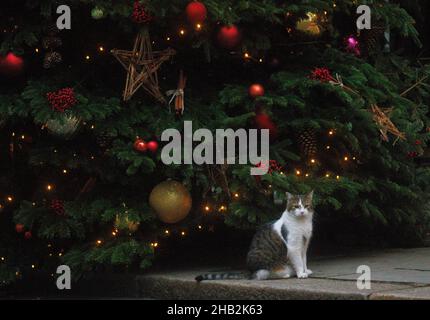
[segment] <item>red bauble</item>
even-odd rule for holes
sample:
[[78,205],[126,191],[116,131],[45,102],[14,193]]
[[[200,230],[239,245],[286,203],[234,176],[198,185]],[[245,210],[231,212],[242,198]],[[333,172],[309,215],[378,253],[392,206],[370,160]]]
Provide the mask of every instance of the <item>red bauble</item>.
[[21,233],[24,232],[25,226],[22,224],[16,224],[15,228],[17,233]]
[[194,24],[201,23],[207,18],[207,11],[206,6],[202,3],[198,1],[194,1],[189,3],[186,8],[186,14],[188,19],[190,23]]
[[254,84],[249,87],[249,95],[254,98],[261,97],[259,96],[264,96],[265,92],[265,91],[264,87],[260,84]]
[[27,241],[28,240],[32,238],[32,233],[30,231],[26,231],[28,232],[25,232],[24,237]]
[[158,142],[154,141],[149,141],[151,142],[148,142],[146,146],[147,146],[147,149],[153,153],[156,153],[158,149]]
[[0,74],[2,74],[10,76],[16,76],[20,74],[23,70],[24,64],[23,58],[19,57],[12,53],[8,53],[5,57],[0,57]]
[[258,129],[266,129],[270,130],[270,134],[269,132],[271,138],[275,138],[277,136],[278,132],[277,127],[270,117],[270,116],[263,112],[259,113],[255,116],[255,122]]
[[146,152],[148,147],[147,148],[147,144],[144,140],[140,139],[136,139],[136,140],[134,144],[134,149],[139,152]]
[[240,43],[241,39],[241,34],[239,30],[236,25],[233,25],[229,26],[222,26],[218,33],[218,41],[221,46],[228,49],[232,49],[236,47]]

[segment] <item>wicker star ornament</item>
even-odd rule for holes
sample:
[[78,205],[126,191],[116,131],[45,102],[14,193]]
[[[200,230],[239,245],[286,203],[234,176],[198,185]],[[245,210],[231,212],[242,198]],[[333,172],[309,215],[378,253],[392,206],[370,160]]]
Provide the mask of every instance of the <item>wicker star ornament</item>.
[[176,52],[171,48],[161,51],[152,51],[152,46],[148,31],[144,28],[137,36],[135,40],[134,46],[132,51],[114,49],[111,52],[127,71],[127,75],[125,87],[123,94],[123,100],[128,101],[137,91],[141,87],[149,94],[161,103],[165,104],[166,102],[165,98],[159,88],[157,71],[163,63],[171,58]]
[[388,134],[389,133],[393,134],[396,138],[395,143],[400,139],[402,140],[406,140],[405,133],[401,132],[393,123],[390,118],[390,115],[393,109],[383,109],[379,108],[376,104],[371,104],[371,110],[373,114],[373,118],[379,128],[381,135],[382,139],[387,142],[389,141]]

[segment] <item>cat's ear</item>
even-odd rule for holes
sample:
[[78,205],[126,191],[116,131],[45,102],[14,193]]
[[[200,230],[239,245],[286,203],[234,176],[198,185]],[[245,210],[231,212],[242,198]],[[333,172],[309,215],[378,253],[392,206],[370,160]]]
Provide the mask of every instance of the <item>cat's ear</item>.
[[286,191],[286,196],[288,202],[293,196],[291,193],[287,192]]
[[313,189],[312,191],[307,194],[306,197],[307,198],[311,200],[313,199],[314,191]]

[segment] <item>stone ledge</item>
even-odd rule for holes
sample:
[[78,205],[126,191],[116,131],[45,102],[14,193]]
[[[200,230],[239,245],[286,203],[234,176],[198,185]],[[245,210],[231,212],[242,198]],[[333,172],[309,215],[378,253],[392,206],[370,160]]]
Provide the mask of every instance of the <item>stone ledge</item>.
[[402,290],[388,291],[375,293],[370,295],[370,300],[430,300],[430,286],[423,287],[419,287],[406,289]]
[[335,280],[311,278],[305,279],[291,278],[293,279],[261,281],[241,280],[207,281],[198,283],[193,278],[201,272],[173,272],[138,276],[136,279],[140,296],[146,298],[177,300],[189,299],[194,300],[291,300],[359,300],[396,298],[395,293],[401,292],[406,300],[410,292],[410,298],[414,299],[413,295],[423,297],[427,294],[427,299],[430,299],[430,292],[420,290],[419,285],[394,283],[372,283],[372,290],[359,290],[356,286],[356,281]]

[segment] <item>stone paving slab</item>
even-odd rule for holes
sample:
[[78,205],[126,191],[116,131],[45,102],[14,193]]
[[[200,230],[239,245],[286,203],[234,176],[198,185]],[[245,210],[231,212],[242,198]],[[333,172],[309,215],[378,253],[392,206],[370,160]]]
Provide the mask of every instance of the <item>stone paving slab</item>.
[[334,257],[336,258],[323,257],[309,262],[309,266],[313,271],[315,277],[322,278],[345,280],[356,280],[359,275],[356,272],[359,265],[368,265],[371,269],[371,276],[373,281],[397,282],[408,283],[430,284],[430,248],[417,248],[415,249],[395,249],[358,254],[346,257]]

